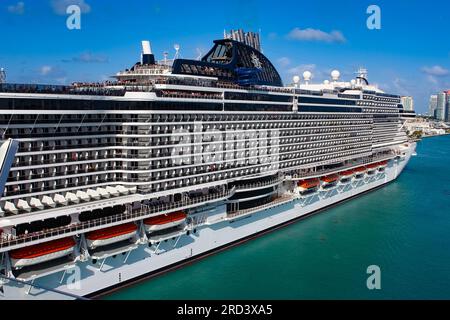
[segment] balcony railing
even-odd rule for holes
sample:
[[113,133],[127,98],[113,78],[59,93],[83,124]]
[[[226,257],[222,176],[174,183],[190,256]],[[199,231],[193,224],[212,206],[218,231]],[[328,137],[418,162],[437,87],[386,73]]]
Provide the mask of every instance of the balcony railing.
[[166,211],[176,211],[188,207],[210,201],[224,199],[228,198],[234,194],[235,190],[234,188],[232,189],[225,189],[219,192],[189,199],[184,199],[180,201],[156,205],[157,206],[143,205],[138,209],[133,209],[131,205],[126,205],[126,210],[124,213],[108,217],[100,218],[56,228],[51,229],[24,235],[17,236],[10,239],[0,239],[0,249],[40,240],[51,237],[65,235],[69,236],[92,230],[104,228],[113,223],[122,222],[124,223],[132,221],[140,220],[158,213],[162,213]]
[[253,183],[243,184],[239,185],[235,185],[236,190],[242,190],[258,188],[267,186],[279,183],[284,179],[278,178],[271,179],[266,181],[261,181]]
[[395,153],[388,153],[390,154],[385,154],[378,156],[357,160],[355,160],[348,164],[340,167],[326,169],[324,170],[312,171],[308,171],[291,175],[291,179],[293,180],[306,178],[326,175],[331,173],[335,173],[349,169],[358,166],[376,162],[391,159],[395,157]]

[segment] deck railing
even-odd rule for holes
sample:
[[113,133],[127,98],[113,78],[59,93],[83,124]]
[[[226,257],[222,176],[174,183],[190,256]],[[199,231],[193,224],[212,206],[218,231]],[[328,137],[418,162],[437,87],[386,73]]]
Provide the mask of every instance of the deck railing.
[[55,236],[66,234],[80,233],[86,230],[90,230],[94,228],[99,229],[108,225],[119,222],[128,222],[142,219],[160,212],[181,210],[186,207],[214,200],[226,199],[234,194],[235,188],[231,189],[226,189],[217,193],[197,197],[189,199],[184,199],[180,201],[156,205],[143,205],[139,208],[133,208],[132,205],[126,205],[126,209],[124,213],[112,216],[77,223],[66,226],[41,231],[29,234],[12,237],[9,239],[0,239],[0,249],[3,248],[21,244]]
[[292,201],[292,200],[296,198],[292,195],[288,194],[285,194],[269,202],[262,205],[246,209],[234,211],[227,214],[227,218],[232,218],[259,211],[276,206],[282,204]]
[[350,168],[380,161],[387,160],[391,159],[395,157],[394,152],[389,154],[385,154],[378,156],[367,158],[359,160],[353,161],[347,165],[339,167],[327,169],[326,170],[310,171],[295,174],[291,175],[291,179],[295,180],[296,179],[306,178],[311,177],[321,176],[332,173],[337,173],[341,171],[344,171]]
[[241,190],[250,189],[267,186],[279,183],[284,179],[282,179],[278,177],[277,178],[271,179],[264,181],[260,181],[255,183],[251,183],[239,185],[235,185],[236,189],[237,190]]

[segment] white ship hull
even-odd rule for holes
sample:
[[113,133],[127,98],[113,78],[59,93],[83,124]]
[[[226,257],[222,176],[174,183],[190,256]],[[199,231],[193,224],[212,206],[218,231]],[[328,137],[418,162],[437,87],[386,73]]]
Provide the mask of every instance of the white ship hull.
[[[122,285],[144,275],[165,271],[175,264],[179,264],[226,246],[237,243],[259,233],[269,230],[365,192],[379,187],[396,179],[402,171],[416,148],[414,143],[406,152],[406,156],[401,159],[390,161],[384,172],[365,177],[326,191],[321,191],[309,197],[307,203],[303,198],[298,197],[289,202],[253,213],[244,217],[237,217],[232,220],[224,219],[226,209],[224,204],[216,207],[207,213],[209,217],[221,217],[212,226],[207,223],[197,227],[196,233],[192,232],[188,235],[184,234],[178,239],[160,243],[156,252],[145,243],[140,245],[127,255],[120,255],[108,258],[104,261],[98,261],[94,264],[92,260],[77,263],[75,268],[65,274],[61,271],[36,279],[33,284],[81,296],[87,296]],[[4,299],[59,299],[70,298],[51,291],[9,281],[3,284]],[[78,274],[80,278],[79,283],[72,283]]]

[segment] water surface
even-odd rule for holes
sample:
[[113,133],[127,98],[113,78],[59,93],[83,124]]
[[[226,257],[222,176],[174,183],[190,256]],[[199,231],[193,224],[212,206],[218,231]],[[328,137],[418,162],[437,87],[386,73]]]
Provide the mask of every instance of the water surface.
[[[110,299],[433,299],[450,299],[450,135],[425,139],[418,144],[417,150],[418,156],[412,158],[400,177],[389,185],[259,238],[209,257],[183,268],[118,291],[105,298]],[[366,270],[369,265],[378,265],[381,269],[381,290],[368,290],[366,284],[367,275]]]

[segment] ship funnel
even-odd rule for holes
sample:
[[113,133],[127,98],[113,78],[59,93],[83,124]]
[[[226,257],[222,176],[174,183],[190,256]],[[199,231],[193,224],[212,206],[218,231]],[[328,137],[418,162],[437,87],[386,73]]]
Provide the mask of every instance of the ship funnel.
[[142,54],[152,54],[150,42],[146,40],[141,42],[142,44]]
[[153,54],[152,53],[151,46],[149,41],[146,40],[141,42],[142,46],[141,63],[142,64],[144,65],[155,64],[155,59]]

